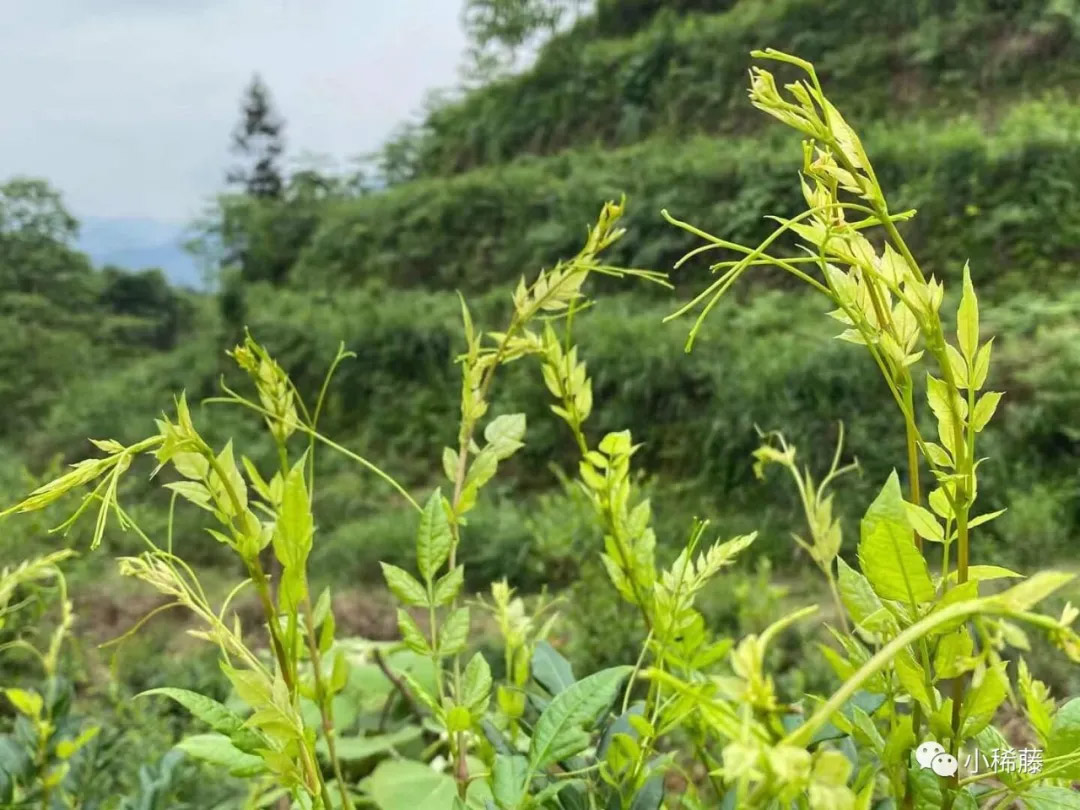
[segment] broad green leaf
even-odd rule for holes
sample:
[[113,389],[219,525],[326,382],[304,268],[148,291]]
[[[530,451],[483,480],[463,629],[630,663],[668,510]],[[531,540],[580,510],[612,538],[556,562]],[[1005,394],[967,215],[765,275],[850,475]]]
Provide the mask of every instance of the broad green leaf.
[[1027,789],[1020,796],[1027,810],[1080,810],[1080,792],[1069,788],[1044,785],[1039,785]]
[[[335,749],[339,759],[348,762],[360,761],[407,744],[421,738],[423,730],[417,726],[406,726],[391,733],[362,737],[339,737],[336,741]],[[329,756],[325,739],[320,739],[317,744],[317,751],[324,756]]]
[[213,471],[209,474],[208,481],[209,486],[215,497],[228,514],[234,517],[238,516],[233,505],[233,497],[238,503],[241,514],[247,505],[247,490],[242,476],[236,465],[233,454],[232,440],[230,440],[215,460],[218,467],[224,474],[224,483],[217,473]]
[[870,506],[861,523],[861,536],[858,552],[861,569],[879,596],[885,599],[917,604],[931,601],[935,595],[935,589],[924,558],[914,544],[912,530],[896,472],[893,471],[882,490]]
[[[1051,725],[1046,756],[1051,757],[1080,753],[1080,698],[1074,698],[1066,703],[1054,713]],[[1061,776],[1074,779],[1080,779],[1080,758],[1066,771]]]
[[908,694],[929,710],[932,705],[926,682],[926,674],[923,668],[914,658],[908,649],[904,649],[894,660],[895,669],[901,685]]
[[164,484],[165,488],[176,493],[191,503],[208,511],[214,511],[211,494],[203,484],[195,481],[177,481]]
[[441,490],[436,490],[429,498],[423,510],[417,535],[417,562],[420,573],[425,581],[431,581],[449,556],[452,540],[451,530],[443,507]]
[[965,263],[963,273],[962,294],[957,313],[957,339],[964,358],[970,363],[974,358],[978,347],[979,327],[979,316],[977,298],[971,281],[969,266]]
[[885,741],[873,720],[861,707],[854,705],[851,710],[854,727],[870,746],[879,756],[883,753],[885,746]]
[[642,787],[634,796],[630,806],[630,810],[660,810],[664,797],[664,779],[662,773],[656,773],[646,781]]
[[966,628],[961,628],[942,636],[938,641],[934,659],[934,671],[937,677],[946,679],[957,677],[970,668],[964,660],[971,656],[973,651],[973,644],[971,636]]
[[916,741],[913,729],[912,718],[910,714],[900,715],[887,737],[883,761],[888,764],[896,764],[907,759],[911,750],[915,747]]
[[448,775],[441,773],[422,763],[410,760],[384,760],[372,773],[360,783],[360,787],[369,795],[379,810],[421,810],[452,807],[457,792],[454,780]]
[[304,477],[305,456],[296,463],[286,476],[282,496],[282,500],[274,533],[273,544],[275,554],[285,568],[299,568],[304,565],[312,546],[313,520],[310,507],[310,502]]
[[975,735],[989,724],[1005,698],[1009,687],[1008,681],[1002,670],[1003,664],[986,669],[982,680],[977,687],[968,690],[964,698],[961,711],[961,738],[966,739]]
[[196,692],[177,688],[163,687],[145,691],[135,696],[161,695],[176,701],[194,716],[208,725],[213,731],[226,736],[241,750],[252,753],[259,747],[267,747],[261,738],[247,727],[243,718],[219,702]]
[[866,578],[847,564],[842,558],[838,558],[838,587],[842,603],[856,624],[871,632],[881,632],[896,628],[895,618],[886,609]]
[[909,770],[909,779],[912,795],[912,810],[942,810],[943,805],[942,786],[942,779],[930,769],[925,769],[915,766]]
[[484,438],[492,448],[497,459],[502,460],[507,458],[523,446],[522,441],[526,431],[526,416],[522,413],[498,416],[490,422],[484,430]]
[[525,793],[526,787],[525,782],[529,769],[529,763],[526,757],[521,755],[512,755],[496,754],[493,768],[492,789],[494,798],[500,807],[507,808],[517,808]]
[[552,695],[557,695],[573,684],[576,680],[570,663],[545,640],[541,640],[536,645],[532,656],[531,669],[532,677]]
[[264,771],[265,767],[260,757],[241,751],[225,735],[214,733],[188,736],[177,743],[175,747],[191,757],[227,769],[231,775],[242,777],[254,776]]
[[425,606],[429,604],[428,594],[426,588],[406,571],[396,566],[384,562],[380,562],[385,581],[392,592],[398,600],[409,606]]
[[601,713],[607,710],[615,698],[620,686],[633,668],[629,666],[620,666],[603,670],[576,682],[556,696],[541,715],[536,724],[530,744],[529,758],[531,766],[537,770],[545,768],[558,761],[579,752],[589,745],[590,735],[582,730],[582,726],[594,724]]

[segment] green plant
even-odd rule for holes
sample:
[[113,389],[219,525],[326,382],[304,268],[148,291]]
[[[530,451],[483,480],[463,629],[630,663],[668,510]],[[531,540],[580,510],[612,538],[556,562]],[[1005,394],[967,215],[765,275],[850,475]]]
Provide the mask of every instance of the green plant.
[[[61,656],[74,619],[66,581],[58,564],[72,556],[71,551],[58,551],[3,570],[0,574],[0,626],[10,625],[10,616],[32,602],[47,599],[59,606],[59,615],[42,649],[36,646],[29,633],[20,633],[3,643],[1,649],[29,654],[40,668],[40,677],[23,686],[5,686],[4,694],[16,713],[12,726],[0,738],[0,801],[6,806],[38,806],[45,810],[69,806],[81,792],[87,774],[79,767],[88,745],[98,734],[100,726],[85,723],[74,713],[72,684],[63,674]],[[56,584],[55,599],[49,599],[47,585],[51,582]]]
[[[637,471],[640,447],[626,429],[593,434],[594,385],[573,329],[589,307],[584,286],[596,273],[666,282],[662,274],[616,268],[601,257],[619,239],[622,205],[607,204],[578,256],[517,284],[503,331],[479,330],[463,298],[460,415],[455,443],[441,453],[447,486],[418,501],[385,471],[319,432],[331,376],[348,354],[340,347],[310,409],[278,362],[250,336],[230,354],[255,385],[257,400],[228,388],[211,402],[240,406],[261,416],[274,447],[277,467],[269,477],[229,442],[217,450],[197,430],[183,395],[152,436],[134,443],[95,441],[104,456],[86,460],[2,514],[40,510],[77,487],[95,484],[64,528],[98,505],[91,547],[98,545],[111,517],[147,545],[142,555],[121,557],[120,568],[171,598],[160,610],[182,606],[202,623],[192,634],[216,645],[240,711],[194,691],[165,687],[149,691],[178,701],[213,731],[182,739],[180,749],[251,780],[251,802],[286,800],[305,810],[373,804],[383,810],[537,810],[698,808],[867,810],[872,807],[942,808],[1079,807],[1069,785],[1080,777],[1080,698],[1059,706],[1021,660],[1010,680],[1006,654],[1028,646],[1022,624],[1039,630],[1073,662],[1080,662],[1077,610],[1068,604],[1059,619],[1033,609],[1074,577],[1046,571],[993,594],[984,584],[1021,575],[972,560],[974,530],[1001,513],[974,514],[979,460],[974,450],[1002,395],[982,390],[989,370],[992,341],[981,342],[978,301],[965,266],[953,344],[940,314],[945,287],[924,274],[895,225],[913,215],[891,213],[860,139],[825,96],[811,63],[772,50],[754,54],[804,71],[783,98],[770,72],[754,69],[752,103],[806,135],[802,186],[808,208],[752,249],[667,218],[706,243],[686,257],[723,247],[742,256],[713,266],[721,277],[676,314],[704,305],[687,349],[724,293],[748,268],[780,267],[831,300],[847,341],[865,346],[881,372],[904,422],[907,498],[894,470],[861,520],[857,569],[846,561],[829,488],[841,472],[839,448],[820,485],[794,465],[794,451],[782,439],[757,450],[757,464],[779,463],[793,472],[811,533],[799,541],[827,578],[839,624],[820,651],[844,683],[827,696],[786,694],[768,662],[782,634],[817,608],[796,609],[739,639],[715,632],[703,615],[707,589],[756,540],[756,532],[708,542],[709,520],[689,520],[681,551],[667,567],[657,562],[657,523]],[[499,680],[483,653],[470,650],[476,618],[464,593],[463,549],[483,490],[525,445],[526,417],[519,412],[490,416],[498,373],[531,358],[577,453],[577,487],[603,540],[599,559],[624,613],[632,611],[645,634],[634,659],[579,676],[551,642],[558,621],[545,598],[530,612],[505,581],[495,584],[489,605],[504,654]],[[397,600],[400,642],[386,645],[337,638],[329,590],[313,600],[308,565],[317,530],[314,511],[315,449],[325,444],[378,477],[419,514],[409,565],[381,564],[383,576]],[[209,533],[243,564],[247,576],[214,605],[169,525],[160,544],[139,528],[118,497],[120,479],[138,456],[153,454],[171,492],[170,513],[180,499],[211,514]],[[939,777],[913,760],[915,747],[930,736],[953,758],[970,744],[987,753],[1008,743],[991,722],[1009,697],[1046,755],[1042,772]],[[251,586],[263,613],[263,639],[228,614],[239,591]],[[926,439],[913,369],[932,363],[925,390],[939,442]],[[793,257],[771,251],[790,232],[805,244]],[[936,485],[924,498],[923,465]],[[384,705],[373,728],[371,707]]]

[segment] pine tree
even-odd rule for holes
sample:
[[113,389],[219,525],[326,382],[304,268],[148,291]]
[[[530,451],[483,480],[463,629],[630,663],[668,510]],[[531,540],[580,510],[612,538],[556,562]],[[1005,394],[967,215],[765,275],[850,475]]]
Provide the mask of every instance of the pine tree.
[[241,119],[234,131],[232,151],[243,156],[250,161],[248,166],[236,168],[229,172],[227,180],[230,184],[241,186],[247,194],[255,198],[276,199],[281,196],[284,186],[284,182],[278,162],[284,148],[282,133],[284,122],[274,110],[269,91],[260,76],[256,74],[245,92]]

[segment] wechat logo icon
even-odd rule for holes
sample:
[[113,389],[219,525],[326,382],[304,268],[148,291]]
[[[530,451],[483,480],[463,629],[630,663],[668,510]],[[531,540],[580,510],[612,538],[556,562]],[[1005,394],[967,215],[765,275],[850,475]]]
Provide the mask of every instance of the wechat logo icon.
[[930,769],[937,775],[941,777],[950,777],[956,774],[958,767],[957,759],[945,751],[944,747],[933,741],[928,741],[921,744],[915,751],[916,760],[922,769]]

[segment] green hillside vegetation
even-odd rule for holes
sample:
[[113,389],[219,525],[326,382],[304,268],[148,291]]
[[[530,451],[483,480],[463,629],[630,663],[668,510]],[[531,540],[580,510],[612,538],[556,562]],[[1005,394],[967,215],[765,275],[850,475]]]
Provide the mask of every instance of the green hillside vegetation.
[[[250,328],[304,392],[317,391],[339,342],[357,355],[337,370],[320,423],[325,433],[380,465],[419,494],[435,486],[427,460],[438,459],[459,407],[462,291],[478,322],[499,323],[514,282],[577,253],[602,201],[627,196],[626,235],[605,257],[612,265],[666,271],[698,240],[663,220],[661,209],[735,242],[756,244],[773,229],[765,214],[801,211],[792,139],[746,111],[748,50],[767,44],[811,59],[863,139],[895,207],[919,212],[900,229],[925,266],[957,292],[965,260],[979,286],[984,334],[995,336],[991,389],[1008,391],[981,448],[980,508],[1009,510],[980,533],[983,553],[1004,565],[1074,560],[1080,531],[1080,147],[1080,12],[1073,3],[1004,0],[892,3],[808,0],[601,0],[597,9],[545,44],[532,66],[428,110],[424,122],[389,144],[379,160],[386,187],[299,171],[274,195],[224,194],[203,223],[199,251],[219,272],[218,291],[199,295],[170,288],[160,273],[97,268],[71,247],[76,224],[46,184],[17,179],[0,188],[0,478],[1,506],[88,453],[87,438],[140,439],[153,429],[146,415],[172,408],[172,392],[184,389],[191,406],[244,376],[225,355]],[[666,565],[685,540],[685,514],[708,516],[721,534],[761,533],[734,586],[703,608],[712,621],[758,630],[784,594],[758,585],[763,565],[801,593],[808,559],[789,542],[803,515],[787,481],[755,478],[751,455],[764,431],[781,428],[815,470],[828,467],[842,420],[846,444],[859,447],[860,475],[845,479],[835,510],[853,526],[903,451],[887,387],[855,394],[874,366],[845,342],[821,340],[835,332],[820,303],[771,270],[751,274],[712,315],[693,353],[685,355],[686,322],[661,323],[705,283],[709,259],[704,256],[670,273],[673,287],[599,279],[597,307],[578,315],[574,326],[593,380],[596,435],[625,428],[648,439],[635,461],[655,502],[659,555]],[[598,602],[603,570],[580,560],[601,543],[573,486],[578,451],[550,416],[542,379],[511,365],[495,394],[494,413],[524,411],[530,424],[525,448],[504,466],[468,521],[481,543],[462,550],[472,585],[503,577],[530,594],[546,583],[573,599],[569,648],[584,670],[626,658],[615,607]],[[357,603],[354,627],[378,627],[380,560],[403,565],[412,552],[412,514],[379,479],[328,453],[318,462],[320,533],[312,560],[318,576]],[[158,672],[135,652],[122,653],[113,697],[185,678],[228,690],[211,659],[182,668],[173,659],[186,653],[163,618],[158,642],[170,651]],[[43,533],[64,515],[48,511],[35,520],[0,524],[4,563],[56,547],[57,536]],[[120,633],[138,617],[122,605],[132,594],[110,585],[87,600],[95,642]],[[143,479],[130,475],[123,484],[144,528],[163,530],[170,504]],[[220,414],[206,439],[237,436],[272,465],[275,449],[246,415]],[[207,570],[229,565],[219,544],[178,512],[175,533]],[[144,737],[119,736],[116,744],[165,750],[181,715],[144,718]],[[80,558],[74,578],[88,584],[116,580],[105,554]],[[1062,667],[1050,678],[1055,688],[1080,690],[1075,670]],[[110,528],[104,550],[131,550],[132,536]],[[104,679],[105,660],[88,647],[82,667]],[[811,681],[826,670],[816,657],[792,678]],[[92,527],[74,530],[65,542],[84,550]],[[797,647],[777,652],[783,662],[802,661]],[[134,791],[134,770],[117,778]]]

